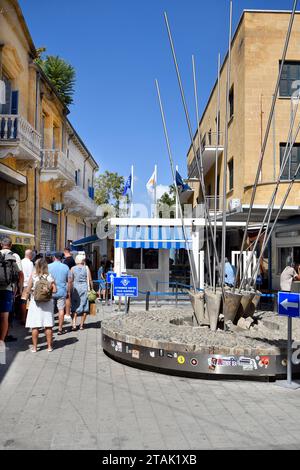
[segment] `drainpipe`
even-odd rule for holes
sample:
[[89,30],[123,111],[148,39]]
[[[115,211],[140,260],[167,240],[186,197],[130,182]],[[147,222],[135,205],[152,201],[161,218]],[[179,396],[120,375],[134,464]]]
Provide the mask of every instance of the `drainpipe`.
[[[34,227],[35,245],[35,249],[37,248],[38,232],[39,210],[39,167],[36,163],[34,170]],[[36,95],[35,118],[35,128],[39,133],[40,129],[40,118],[39,114],[40,106],[39,107],[40,101],[40,76],[39,72],[36,72]]]

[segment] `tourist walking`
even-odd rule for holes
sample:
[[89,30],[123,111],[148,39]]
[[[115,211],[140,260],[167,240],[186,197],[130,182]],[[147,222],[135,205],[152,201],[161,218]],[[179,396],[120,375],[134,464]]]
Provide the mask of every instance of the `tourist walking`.
[[36,263],[34,271],[28,283],[28,294],[31,293],[31,297],[28,312],[26,323],[26,328],[32,329],[32,346],[31,351],[36,354],[37,350],[38,340],[39,334],[39,329],[43,328],[45,330],[48,352],[52,352],[53,331],[54,321],[54,302],[52,297],[57,291],[54,279],[49,273],[47,261],[43,259],[39,259]]
[[48,267],[49,272],[52,276],[55,282],[57,291],[53,296],[54,304],[57,308],[58,312],[58,335],[64,335],[67,331],[63,329],[64,320],[66,303],[66,299],[70,292],[69,279],[69,275],[70,271],[67,265],[62,263],[62,257],[61,253],[55,253],[53,256],[53,261]]
[[280,285],[281,291],[287,292],[291,292],[292,286],[293,281],[300,281],[300,269],[298,266],[298,273],[295,269],[296,266],[291,257],[287,257],[287,265],[283,271],[280,278]]
[[98,277],[99,287],[98,294],[99,298],[105,300],[106,292],[106,287],[105,268],[105,263],[106,262],[102,261],[100,267],[98,271]]
[[12,245],[12,241],[9,237],[5,237],[1,240],[0,261],[0,346],[3,347],[4,341],[7,336],[9,325],[9,316],[12,315],[13,311],[14,298],[17,292],[21,293],[23,289],[23,276],[21,260],[19,256],[11,251]]
[[[68,266],[69,270],[76,265],[75,261],[71,253],[71,252],[70,248],[66,247],[64,250],[64,258],[63,263]],[[69,292],[66,298],[65,316],[65,320],[69,322],[72,322],[71,311],[71,300]]]
[[32,261],[33,255],[33,251],[29,249],[25,251],[25,256],[23,260],[21,261],[24,278],[23,291],[22,290],[21,301],[21,324],[25,326],[27,313],[27,299],[28,301],[27,291],[29,280],[32,274],[34,269],[34,265]]
[[85,255],[77,255],[75,259],[76,266],[71,269],[71,302],[72,304],[71,309],[73,316],[73,326],[72,330],[75,331],[77,330],[77,316],[81,317],[80,325],[79,329],[82,330],[84,329],[84,325],[89,309],[88,293],[91,288],[92,290],[92,279],[90,271],[88,267],[85,263]]

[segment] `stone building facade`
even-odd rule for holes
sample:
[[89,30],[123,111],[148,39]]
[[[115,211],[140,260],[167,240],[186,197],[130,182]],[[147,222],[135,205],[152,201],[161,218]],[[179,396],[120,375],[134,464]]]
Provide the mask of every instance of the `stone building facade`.
[[[96,212],[93,185],[98,165],[89,151],[68,119],[69,112],[52,85],[35,61],[37,53],[17,0],[0,0],[0,79],[5,88],[5,99],[0,108],[0,232],[15,234],[17,244],[33,246],[40,252],[62,250],[65,245],[83,236],[92,235]],[[72,200],[73,193],[80,194],[80,200]]]

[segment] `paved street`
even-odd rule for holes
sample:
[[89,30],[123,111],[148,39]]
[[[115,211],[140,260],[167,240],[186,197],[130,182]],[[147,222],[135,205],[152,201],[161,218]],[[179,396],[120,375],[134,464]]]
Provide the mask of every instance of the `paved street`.
[[68,334],[56,340],[54,352],[50,354],[44,349],[34,355],[29,351],[30,337],[22,338],[23,329],[16,328],[20,340],[12,345],[8,354],[9,366],[0,366],[0,421],[0,449],[199,449],[300,448],[300,390],[295,392],[282,389],[273,384],[246,382],[219,382],[176,378],[132,369],[111,361],[102,353],[99,314],[97,319],[90,318],[85,331]]

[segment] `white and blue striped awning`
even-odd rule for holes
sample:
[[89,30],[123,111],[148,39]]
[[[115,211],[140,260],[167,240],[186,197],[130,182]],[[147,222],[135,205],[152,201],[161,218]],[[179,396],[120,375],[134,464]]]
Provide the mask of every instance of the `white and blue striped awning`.
[[[172,249],[187,249],[184,237],[183,227],[165,226],[117,226],[116,230],[115,247],[118,248],[137,248]],[[190,227],[185,228],[190,251],[192,248],[192,231]]]

